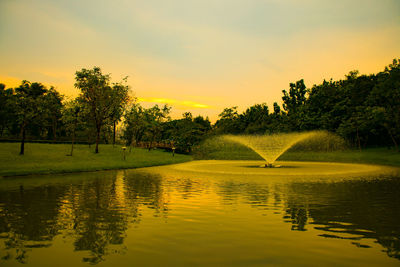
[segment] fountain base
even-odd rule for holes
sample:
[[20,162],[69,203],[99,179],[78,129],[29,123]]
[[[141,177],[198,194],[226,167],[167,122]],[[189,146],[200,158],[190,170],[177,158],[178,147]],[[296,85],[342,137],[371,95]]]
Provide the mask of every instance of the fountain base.
[[258,167],[263,168],[279,168],[282,166],[280,165],[274,165],[271,163],[266,163],[261,165]]

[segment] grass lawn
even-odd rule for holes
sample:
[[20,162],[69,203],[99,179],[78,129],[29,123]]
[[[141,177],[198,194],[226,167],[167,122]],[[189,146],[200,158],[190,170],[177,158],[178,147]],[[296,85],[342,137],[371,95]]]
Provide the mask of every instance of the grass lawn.
[[171,164],[184,162],[192,160],[192,156],[177,154],[173,158],[171,153],[158,150],[147,151],[146,149],[132,148],[132,152],[126,151],[126,159],[124,162],[121,146],[104,145],[100,145],[98,154],[94,154],[94,145],[90,149],[88,145],[74,145],[74,156],[68,156],[71,146],[67,144],[47,144],[25,143],[25,155],[19,156],[19,143],[0,143],[0,176],[10,176],[32,174],[57,173],[87,171],[144,167]]
[[389,150],[386,148],[369,148],[361,151],[357,150],[331,151],[333,152],[307,152],[289,151],[283,154],[278,160],[299,161],[312,161],[335,162],[363,163],[396,166],[400,167],[400,153],[395,151],[394,149]]

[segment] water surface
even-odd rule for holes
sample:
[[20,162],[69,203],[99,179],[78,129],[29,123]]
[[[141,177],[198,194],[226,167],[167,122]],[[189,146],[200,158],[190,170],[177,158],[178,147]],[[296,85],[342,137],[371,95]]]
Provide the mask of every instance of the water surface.
[[[19,266],[23,263],[34,266],[88,266],[92,264],[100,266],[187,265],[295,265],[396,266],[400,265],[400,176],[396,170],[358,165],[347,165],[352,174],[346,174],[344,165],[304,165],[288,164],[273,175],[264,173],[272,170],[254,168],[257,162],[241,162],[217,164],[191,162],[178,165],[130,170],[17,178],[5,178],[0,180],[0,266]],[[330,171],[329,176],[320,170]]]

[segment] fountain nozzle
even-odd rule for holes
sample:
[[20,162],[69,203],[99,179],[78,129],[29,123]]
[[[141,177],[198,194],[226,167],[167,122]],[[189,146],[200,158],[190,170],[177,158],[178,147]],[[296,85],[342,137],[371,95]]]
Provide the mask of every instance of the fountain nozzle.
[[268,162],[259,166],[261,168],[278,168],[282,166],[278,165],[273,165],[272,163],[268,163]]

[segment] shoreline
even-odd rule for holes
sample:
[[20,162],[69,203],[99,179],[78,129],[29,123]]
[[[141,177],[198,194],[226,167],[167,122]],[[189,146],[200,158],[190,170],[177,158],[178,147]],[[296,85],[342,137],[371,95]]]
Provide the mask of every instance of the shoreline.
[[194,160],[187,160],[189,161],[185,161],[173,163],[164,163],[153,165],[144,166],[132,167],[109,168],[99,169],[95,169],[89,170],[91,169],[83,170],[69,170],[55,171],[43,172],[27,173],[11,175],[0,175],[0,179],[17,177],[21,178],[29,176],[38,176],[55,175],[66,174],[85,173],[89,173],[107,171],[129,170],[137,169],[142,168],[146,168],[164,166],[177,164],[189,162]]
[[[74,156],[65,156],[71,147],[66,144],[36,144],[34,143],[27,145],[26,155],[21,156],[17,154],[19,143],[0,143],[0,178],[23,177],[34,175],[43,175],[77,173],[116,170],[132,169],[161,166],[186,162],[194,160],[253,160],[262,159],[252,151],[234,151],[230,150],[213,152],[209,153],[202,158],[190,155],[176,154],[173,158],[171,153],[160,150],[149,150],[141,148],[132,148],[132,152],[126,152],[126,160],[124,161],[122,155],[121,146],[101,145],[99,154],[95,154],[87,145],[76,145]],[[400,167],[400,153],[393,150],[388,150],[385,148],[372,148],[361,151],[355,150],[332,151],[328,152],[302,151],[288,151],[279,157],[277,161],[319,162],[350,163],[367,164],[396,167]]]
[[103,145],[99,146],[100,153],[96,154],[87,145],[75,145],[73,156],[66,156],[70,151],[70,145],[62,144],[38,144],[36,143],[26,144],[26,154],[21,156],[17,154],[19,143],[0,143],[0,178],[20,177],[32,175],[43,175],[69,173],[91,172],[100,171],[126,169],[132,169],[144,167],[160,166],[191,161],[192,157],[188,155],[176,154],[173,158],[171,153],[156,149],[150,151],[140,148],[132,148],[132,152],[126,151],[125,158],[123,161],[123,153],[121,146]]

